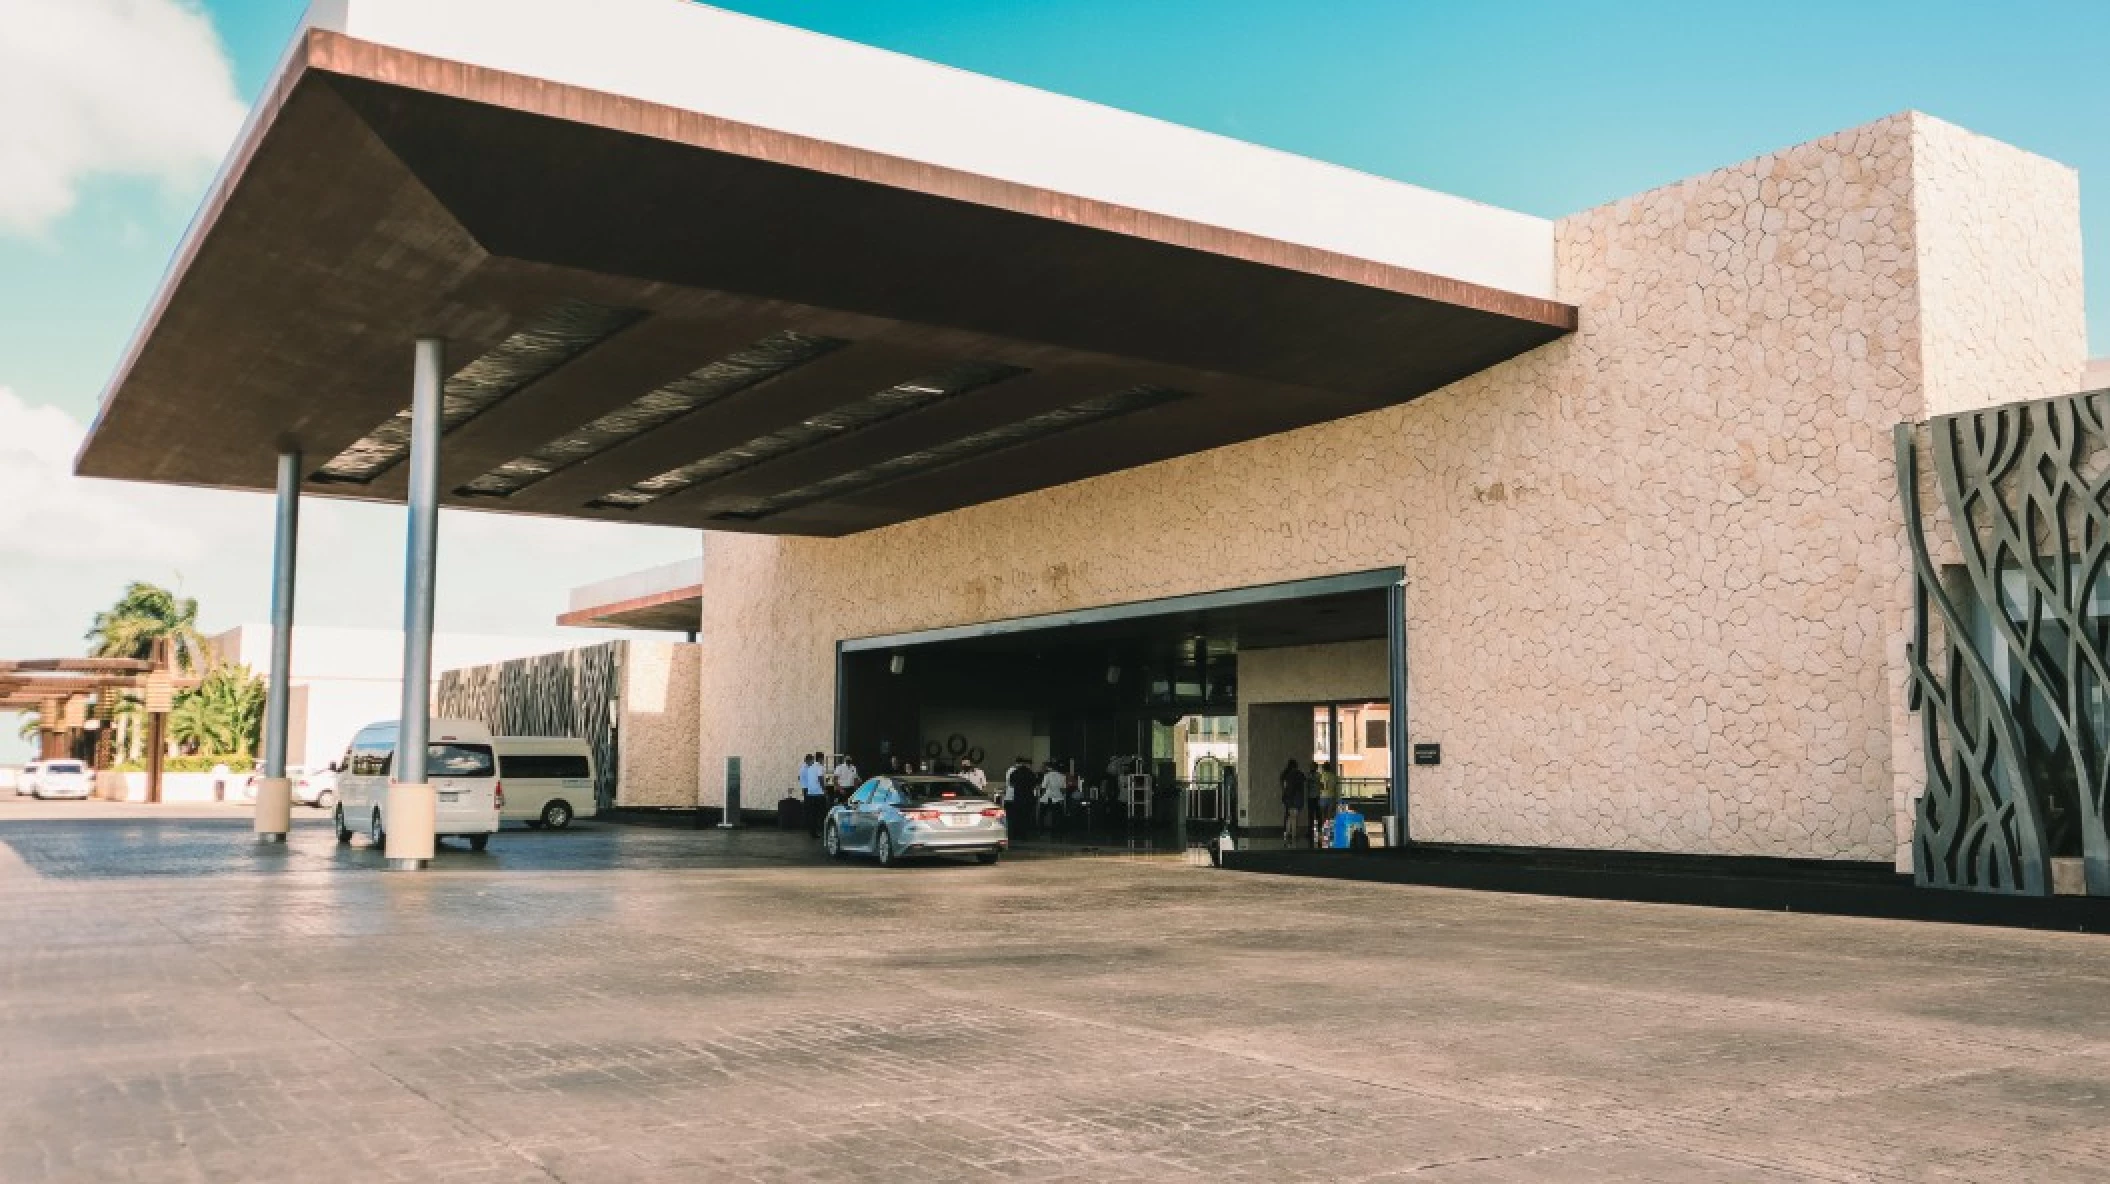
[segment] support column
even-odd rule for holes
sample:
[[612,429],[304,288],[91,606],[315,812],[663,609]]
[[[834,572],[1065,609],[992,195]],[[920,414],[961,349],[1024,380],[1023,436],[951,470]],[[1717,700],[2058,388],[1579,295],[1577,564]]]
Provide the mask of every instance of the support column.
[[402,693],[395,767],[384,810],[387,866],[392,870],[417,870],[428,866],[435,848],[436,801],[427,770],[430,717],[431,649],[435,592],[439,454],[446,342],[436,338],[419,338],[415,346],[411,445],[408,478]]
[[1398,845],[1405,846],[1410,840],[1409,815],[1409,776],[1412,763],[1408,728],[1408,657],[1405,615],[1406,611],[1405,578],[1403,574],[1401,580],[1388,588],[1389,707],[1390,711],[1390,804],[1394,822],[1389,838]]
[[259,841],[283,843],[290,829],[291,792],[286,770],[289,732],[292,629],[294,608],[301,456],[297,449],[284,449],[278,459],[272,610],[273,646],[268,680],[264,743],[264,777],[259,781],[253,825]]

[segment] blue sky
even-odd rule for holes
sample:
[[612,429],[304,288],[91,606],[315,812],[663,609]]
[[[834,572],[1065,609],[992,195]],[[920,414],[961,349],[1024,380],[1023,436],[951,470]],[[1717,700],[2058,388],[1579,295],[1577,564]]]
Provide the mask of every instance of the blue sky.
[[[1535,214],[1557,216],[1911,107],[2068,163],[2081,171],[2094,353],[2110,353],[2110,0],[1705,3],[1637,0],[736,0],[725,7],[1198,127]],[[301,0],[10,0],[0,7],[0,656],[72,650],[89,615],[133,575],[181,584],[205,601],[207,623],[220,628],[264,615],[268,499],[244,495],[171,493],[67,481],[56,456],[87,419],[207,180],[216,148],[170,164],[157,149],[220,133],[267,79],[303,7]],[[465,576],[441,583],[440,626],[520,632],[548,625],[568,584],[694,553],[694,535],[640,528],[579,527],[560,546],[575,562],[527,580],[520,534],[491,516],[457,515],[452,556],[481,556],[506,597]],[[54,126],[38,77],[101,109],[53,152],[107,137],[106,168],[77,167],[67,208],[9,226],[10,152]],[[303,560],[303,614],[319,623],[393,626],[393,589],[331,569],[326,553]],[[22,60],[96,19],[103,34],[146,13],[163,23],[133,30],[143,66],[103,65],[108,79],[82,85],[83,55],[46,54],[40,75]],[[400,536],[400,515],[369,507],[327,507],[320,537]],[[67,528],[59,542],[5,505],[41,489]],[[191,45],[180,80],[166,46]]]
[[[722,6],[1106,103],[1536,214],[1556,216],[1910,107],[2056,158],[2082,171],[2094,352],[2110,354],[2110,3],[2103,0],[2027,3],[1777,1],[1763,6],[1635,0],[1421,2],[1398,0],[741,0]],[[0,240],[0,382],[85,415],[184,223],[196,194],[130,179],[92,183],[47,244]],[[298,0],[205,0],[246,102],[267,76],[303,6]]]

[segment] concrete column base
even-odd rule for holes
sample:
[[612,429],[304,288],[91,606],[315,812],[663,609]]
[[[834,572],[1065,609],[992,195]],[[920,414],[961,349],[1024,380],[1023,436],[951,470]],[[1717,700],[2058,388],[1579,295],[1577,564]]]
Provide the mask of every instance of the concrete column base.
[[434,855],[436,842],[436,792],[430,784],[391,783],[388,788],[384,810],[384,823],[386,834],[385,853],[390,870],[419,870],[428,864]]
[[260,779],[254,806],[254,830],[263,841],[283,841],[290,829],[291,792],[290,779],[279,777]]

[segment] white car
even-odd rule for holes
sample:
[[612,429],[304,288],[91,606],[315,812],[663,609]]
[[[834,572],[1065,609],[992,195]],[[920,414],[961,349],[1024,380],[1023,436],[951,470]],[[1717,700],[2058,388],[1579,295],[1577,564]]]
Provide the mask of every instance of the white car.
[[95,778],[84,762],[77,760],[50,760],[38,763],[32,787],[33,796],[38,799],[89,799]]
[[332,811],[337,801],[339,771],[334,765],[321,768],[289,767],[286,773],[291,782],[292,800],[297,804],[317,807],[326,811]]

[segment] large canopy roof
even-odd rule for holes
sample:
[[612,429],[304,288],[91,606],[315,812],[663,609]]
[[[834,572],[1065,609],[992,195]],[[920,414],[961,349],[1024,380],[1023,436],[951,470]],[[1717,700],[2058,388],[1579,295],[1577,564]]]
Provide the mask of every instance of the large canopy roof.
[[1552,229],[1541,221],[1079,102],[672,0],[337,0],[315,6],[191,230],[109,391],[77,467],[88,476],[268,490],[280,446],[303,450],[309,492],[386,501],[404,497],[412,339],[450,339],[441,484],[447,504],[536,514],[825,536],[861,530],[1395,404],[1450,383],[1573,330],[1575,310],[1551,299]]

